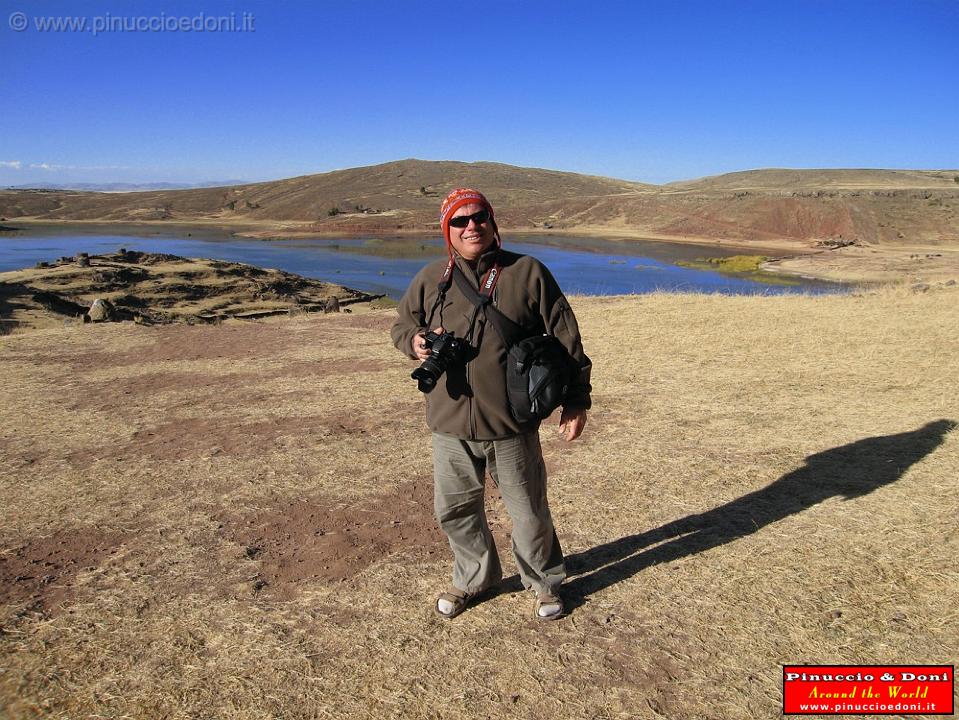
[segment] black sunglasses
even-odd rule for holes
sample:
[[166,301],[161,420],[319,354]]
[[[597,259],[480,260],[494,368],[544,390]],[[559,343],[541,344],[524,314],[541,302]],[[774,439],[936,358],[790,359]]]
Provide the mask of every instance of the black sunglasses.
[[450,226],[458,228],[466,228],[471,220],[477,225],[485,223],[490,219],[490,215],[489,210],[483,209],[470,215],[457,216],[450,218],[449,223]]

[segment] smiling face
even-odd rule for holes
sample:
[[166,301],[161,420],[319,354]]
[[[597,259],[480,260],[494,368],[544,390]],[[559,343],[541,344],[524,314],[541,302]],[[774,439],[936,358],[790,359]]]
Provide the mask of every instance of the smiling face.
[[[478,225],[472,219],[465,228],[449,227],[451,245],[456,252],[468,261],[474,262],[496,241],[492,222],[488,220]],[[482,205],[475,203],[471,203],[458,208],[451,217],[467,216],[484,209]]]

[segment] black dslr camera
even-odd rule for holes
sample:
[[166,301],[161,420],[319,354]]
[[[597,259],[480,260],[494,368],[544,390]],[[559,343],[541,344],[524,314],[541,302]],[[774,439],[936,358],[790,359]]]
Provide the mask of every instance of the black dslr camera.
[[425,347],[430,350],[430,357],[423,362],[420,367],[412,372],[411,377],[418,381],[418,389],[425,394],[431,392],[442,375],[450,366],[464,361],[466,345],[463,340],[455,337],[452,333],[446,332],[439,334],[428,332],[425,336]]

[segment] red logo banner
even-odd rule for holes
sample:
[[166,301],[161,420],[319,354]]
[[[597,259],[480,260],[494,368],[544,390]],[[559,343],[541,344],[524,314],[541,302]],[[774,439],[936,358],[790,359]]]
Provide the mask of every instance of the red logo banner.
[[904,715],[950,715],[954,713],[954,665],[867,665],[863,666],[843,665],[784,665],[783,670],[783,714]]

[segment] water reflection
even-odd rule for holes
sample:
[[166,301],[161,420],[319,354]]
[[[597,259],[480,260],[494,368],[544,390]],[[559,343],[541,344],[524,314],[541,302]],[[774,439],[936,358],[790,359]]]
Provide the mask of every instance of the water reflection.
[[[373,293],[382,293],[398,299],[418,270],[445,252],[441,241],[424,237],[322,239],[300,239],[265,241],[239,238],[217,231],[180,230],[155,232],[123,228],[123,232],[92,229],[82,233],[73,228],[0,233],[0,272],[34,266],[39,261],[51,261],[80,252],[99,254],[114,252],[120,248],[169,253],[189,257],[208,257],[279,269]],[[567,293],[595,295],[645,293],[659,290],[735,294],[825,293],[846,291],[847,287],[833,283],[758,276],[736,276],[679,266],[676,262],[732,255],[737,251],[720,248],[648,241],[614,241],[587,237],[518,235],[511,239],[507,233],[505,244],[509,249],[537,257],[547,265]]]

